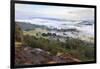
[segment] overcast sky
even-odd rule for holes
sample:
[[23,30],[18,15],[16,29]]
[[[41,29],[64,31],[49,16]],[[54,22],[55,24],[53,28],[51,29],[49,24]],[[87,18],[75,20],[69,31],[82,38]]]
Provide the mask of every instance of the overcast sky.
[[23,4],[15,4],[15,18],[16,22],[18,20],[30,20],[34,18],[32,17],[44,17],[57,18],[71,20],[85,20],[90,19],[88,20],[93,19],[94,19],[94,9],[92,8],[86,8],[72,7],[65,7],[53,6],[41,5],[37,5]]

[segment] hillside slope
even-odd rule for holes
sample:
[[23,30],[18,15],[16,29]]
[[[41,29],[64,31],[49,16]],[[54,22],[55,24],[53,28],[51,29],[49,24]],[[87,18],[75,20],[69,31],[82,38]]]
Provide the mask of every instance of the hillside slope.
[[19,25],[16,25],[15,40],[16,41],[15,44],[15,64],[18,65],[23,64],[21,65],[26,64],[27,65],[34,64],[32,65],[39,64],[47,64],[60,63],[64,63],[75,62],[79,62],[81,61],[77,59],[72,57],[70,54],[67,53],[63,54],[65,53],[61,54],[53,55],[48,51],[44,50],[40,48],[33,48],[29,46],[27,46],[24,42],[23,37],[24,39],[22,30]]

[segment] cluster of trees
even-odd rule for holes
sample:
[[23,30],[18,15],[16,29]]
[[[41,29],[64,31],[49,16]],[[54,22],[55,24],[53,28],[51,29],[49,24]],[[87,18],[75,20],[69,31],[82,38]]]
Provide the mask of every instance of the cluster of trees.
[[56,36],[56,33],[42,33],[42,36]]
[[15,41],[20,42],[24,41],[23,40],[23,32],[19,25],[15,23],[16,24],[15,27]]
[[24,44],[28,45],[26,46],[31,46],[33,48],[40,48],[46,51],[50,51],[49,52],[53,54],[51,55],[56,55],[58,51],[59,52],[63,52],[65,50],[61,47],[61,43],[56,41],[52,41],[48,39],[41,38],[37,38],[34,36],[25,35],[24,37],[24,41],[25,43]]
[[48,51],[53,55],[55,55],[59,52],[66,53],[66,52],[72,55],[72,56],[81,60],[87,61],[88,60],[93,60],[94,56],[94,46],[90,46],[91,44],[92,43],[85,42],[81,40],[73,38],[70,37],[66,38],[66,42],[65,43],[55,40],[51,40],[43,38],[37,38],[34,36],[25,35],[24,38],[24,40],[25,44],[34,48],[40,48],[46,51]]
[[72,38],[70,37],[69,39],[68,37],[65,43],[65,47],[71,55],[81,60],[85,60],[83,61],[89,60],[93,60],[94,58],[94,44],[93,43],[89,43],[78,39]]

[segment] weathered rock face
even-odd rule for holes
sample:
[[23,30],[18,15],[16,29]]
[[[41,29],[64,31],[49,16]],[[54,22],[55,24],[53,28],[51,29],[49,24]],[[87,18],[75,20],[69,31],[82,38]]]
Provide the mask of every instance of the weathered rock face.
[[16,62],[15,60],[16,65],[19,64],[27,64],[25,65],[32,64],[34,65],[39,64],[48,64],[61,63],[75,62],[80,62],[80,60],[74,58],[68,54],[64,54],[59,56],[53,56],[49,53],[48,52],[43,50],[39,48],[23,47],[25,48],[16,49],[16,54],[15,52],[16,58]]
[[51,60],[51,56],[41,49],[37,48],[31,49],[30,47],[26,47],[23,49],[24,48],[20,49],[20,52],[19,49],[16,49],[16,55],[15,53],[16,58],[16,62],[14,63],[19,64],[40,64],[47,63],[47,61]]

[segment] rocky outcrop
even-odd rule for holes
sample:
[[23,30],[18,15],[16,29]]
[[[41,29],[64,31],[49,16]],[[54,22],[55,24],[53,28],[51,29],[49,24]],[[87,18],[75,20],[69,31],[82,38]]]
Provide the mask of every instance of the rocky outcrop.
[[67,54],[63,54],[58,56],[54,56],[50,54],[50,53],[39,48],[32,48],[27,46],[27,47],[22,48],[18,49],[17,48],[15,53],[16,59],[15,57],[16,61],[15,60],[16,65],[20,64],[26,64],[26,65],[30,64],[28,65],[33,64],[33,65],[40,64],[49,64],[60,63],[64,63],[75,62],[79,62],[81,61],[77,59],[72,57],[71,55]]

